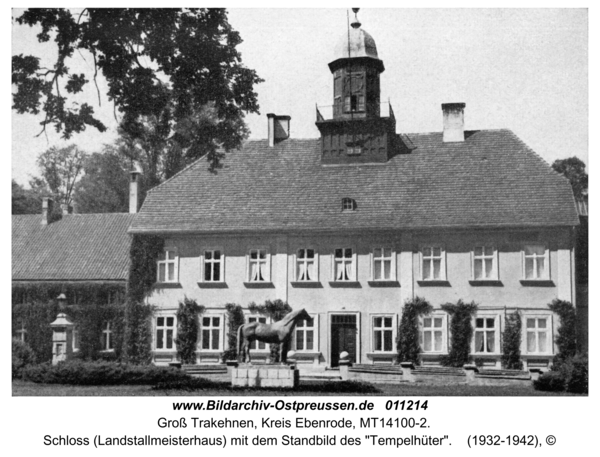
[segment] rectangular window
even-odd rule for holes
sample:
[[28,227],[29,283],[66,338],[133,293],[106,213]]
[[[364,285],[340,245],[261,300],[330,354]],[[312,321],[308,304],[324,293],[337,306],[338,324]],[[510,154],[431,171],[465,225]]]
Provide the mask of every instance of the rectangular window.
[[475,353],[492,353],[496,352],[496,319],[492,317],[479,317],[475,319]]
[[476,246],[472,253],[472,274],[473,280],[498,280],[497,257],[497,252],[495,248],[491,246]]
[[297,325],[296,325],[294,338],[295,348],[296,351],[315,351],[315,338],[316,332],[315,323],[315,319],[311,318],[310,320],[304,321],[299,321]]
[[445,333],[444,318],[440,316],[435,316],[431,317],[426,317],[422,319],[421,338],[421,345],[424,352],[442,352],[444,349],[444,337]]
[[159,256],[157,262],[157,281],[160,283],[171,283],[178,282],[178,259],[176,251],[173,249],[165,249]]
[[422,264],[422,280],[446,280],[445,263],[445,251],[439,246],[428,246],[421,249]]
[[175,335],[175,317],[156,317],[156,350],[171,350],[175,347],[174,343]]
[[550,331],[548,323],[548,318],[544,317],[545,318],[526,318],[526,336],[527,352],[530,354],[543,354],[548,353],[550,348],[549,339]]
[[221,317],[214,316],[210,317],[206,316],[202,318],[201,341],[201,348],[204,350],[220,350],[221,333]]
[[[266,344],[265,342],[261,342],[254,340],[256,341],[251,342],[250,345],[250,350],[265,350],[266,348]],[[259,322],[257,323],[265,324],[267,323],[267,319],[266,317],[254,316],[249,316],[248,319],[248,323]]]
[[72,331],[72,348],[73,352],[77,352],[79,350],[80,344],[80,336],[79,329],[75,326]]
[[372,278],[374,281],[387,280],[395,280],[394,256],[391,248],[374,248],[372,256],[372,269],[373,273]]
[[27,331],[25,327],[25,323],[21,320],[18,325],[18,327],[15,333],[16,333],[16,338],[22,342],[26,342],[26,337]]
[[224,258],[223,254],[221,250],[205,250],[204,253],[203,263],[204,275],[204,282],[220,282],[224,281]]
[[355,258],[352,248],[337,248],[334,252],[334,281],[355,281]]
[[373,318],[373,352],[389,352],[393,351],[393,318],[390,316],[377,316]]
[[529,245],[524,247],[523,256],[523,278],[527,280],[545,280],[549,279],[548,250],[543,245]]
[[102,332],[101,341],[101,350],[105,351],[109,351],[114,350],[114,340],[113,331],[111,327],[111,323],[107,321]]
[[315,249],[298,249],[296,256],[296,281],[317,281],[317,267]]
[[266,249],[253,249],[249,251],[248,260],[248,280],[251,282],[266,282],[270,281],[270,274],[269,255]]

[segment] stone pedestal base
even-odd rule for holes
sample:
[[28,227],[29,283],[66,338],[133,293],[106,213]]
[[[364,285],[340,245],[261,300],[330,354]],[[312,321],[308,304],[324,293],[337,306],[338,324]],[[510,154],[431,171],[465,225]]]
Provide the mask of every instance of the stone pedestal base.
[[275,387],[288,388],[292,389],[297,387],[299,383],[299,370],[292,366],[279,366],[275,365],[269,366],[264,366],[241,365],[231,370],[232,387]]

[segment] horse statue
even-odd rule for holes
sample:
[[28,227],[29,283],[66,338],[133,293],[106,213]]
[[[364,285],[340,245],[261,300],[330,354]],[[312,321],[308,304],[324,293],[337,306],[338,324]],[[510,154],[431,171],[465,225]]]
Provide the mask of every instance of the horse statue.
[[282,320],[271,324],[266,324],[255,322],[244,324],[239,327],[237,337],[238,345],[238,357],[242,356],[242,362],[251,363],[250,350],[250,342],[257,341],[268,343],[282,343],[281,354],[281,360],[282,364],[286,363],[288,348],[295,327],[300,320],[310,320],[311,318],[304,308],[300,310],[291,312],[285,316]]

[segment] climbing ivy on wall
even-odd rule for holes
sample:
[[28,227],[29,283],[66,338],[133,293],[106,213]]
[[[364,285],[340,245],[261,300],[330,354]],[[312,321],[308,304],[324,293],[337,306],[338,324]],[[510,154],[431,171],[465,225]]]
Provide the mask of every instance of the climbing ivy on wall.
[[[253,302],[249,304],[248,308],[251,312],[270,317],[273,322],[281,321],[286,315],[292,311],[291,307],[288,303],[278,299],[272,301],[267,299],[263,305],[258,305]],[[270,346],[270,363],[276,363],[280,362],[280,356],[281,344],[272,343]]]
[[428,301],[420,297],[416,297],[406,301],[403,307],[401,320],[398,332],[397,348],[398,354],[398,362],[412,362],[416,364],[420,364],[421,358],[421,349],[419,339],[419,317],[431,313],[432,307]]
[[152,359],[152,316],[154,311],[153,307],[144,303],[145,299],[149,295],[156,280],[156,259],[163,249],[164,245],[163,239],[159,237],[142,235],[133,235],[130,251],[130,265],[127,291],[123,348],[123,359],[129,363],[140,364],[150,363]]
[[556,358],[556,362],[560,363],[565,361],[570,358],[575,356],[577,352],[577,323],[575,307],[570,302],[562,300],[556,299],[547,305],[551,310],[559,316],[560,323],[555,340],[558,351]]
[[470,351],[473,334],[472,317],[475,313],[478,307],[475,302],[465,303],[460,299],[456,304],[449,303],[442,305],[442,309],[448,313],[451,317],[450,330],[451,334],[450,347],[447,356],[441,358],[441,363],[446,366],[461,367],[465,364],[470,362]]
[[[57,298],[62,292],[67,299],[66,313],[76,326],[79,337],[79,351],[75,354],[80,358],[95,359],[107,354],[101,352],[101,341],[102,331],[107,322],[110,321],[115,350],[114,355],[119,356],[122,338],[118,323],[122,322],[123,308],[124,284],[100,283],[18,283],[13,285],[12,328],[14,336],[23,324],[26,331],[25,341],[33,348],[38,362],[49,361],[52,357],[52,331],[49,324],[55,320],[59,311]],[[109,297],[116,298],[114,303],[108,305]]]
[[237,360],[237,333],[240,326],[244,324],[244,314],[241,306],[233,303],[229,303],[224,306],[227,314],[228,329],[227,333],[228,349],[224,351],[222,358],[226,361],[229,360]]
[[505,328],[502,334],[502,364],[505,369],[522,369],[521,352],[521,338],[522,322],[520,314],[517,310],[513,312],[505,315]]
[[179,302],[179,308],[177,314],[177,336],[175,341],[180,361],[185,364],[196,364],[196,352],[200,328],[199,316],[205,312],[205,307],[199,304],[195,301],[186,297],[183,302]]

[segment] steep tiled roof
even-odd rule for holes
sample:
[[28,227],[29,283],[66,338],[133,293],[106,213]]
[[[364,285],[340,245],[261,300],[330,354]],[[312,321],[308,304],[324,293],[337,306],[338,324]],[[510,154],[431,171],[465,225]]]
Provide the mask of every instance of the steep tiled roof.
[[128,271],[130,238],[126,230],[134,217],[129,214],[84,214],[64,216],[61,220],[45,226],[41,225],[41,215],[12,215],[12,280],[46,280],[50,281],[87,280],[126,280]]
[[[149,193],[140,212],[131,225],[130,232],[189,232],[376,229],[578,225],[578,218],[570,185],[510,131],[506,130],[467,131],[465,143],[442,143],[442,133],[410,134],[401,137],[412,150],[410,154],[397,155],[385,164],[361,165],[321,165],[319,139],[287,140],[270,149],[265,141],[248,141],[240,150],[227,155],[222,168],[215,173],[210,173],[206,160],[200,160]],[[341,200],[345,197],[356,199],[357,211],[341,212]]]

